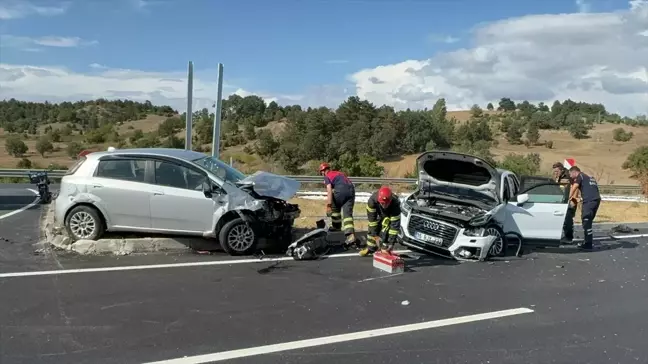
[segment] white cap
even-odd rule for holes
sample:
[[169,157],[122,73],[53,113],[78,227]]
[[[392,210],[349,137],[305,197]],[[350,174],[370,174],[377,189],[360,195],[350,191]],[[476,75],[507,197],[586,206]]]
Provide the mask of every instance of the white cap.
[[112,147],[108,147],[107,151],[111,152],[116,150],[116,148],[111,146]]

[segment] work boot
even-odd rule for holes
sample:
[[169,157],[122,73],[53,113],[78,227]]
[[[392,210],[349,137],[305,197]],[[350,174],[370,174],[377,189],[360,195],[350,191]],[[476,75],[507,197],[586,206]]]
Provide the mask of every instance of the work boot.
[[368,248],[365,248],[361,250],[360,249],[359,256],[364,257],[364,256],[373,255],[373,251]]
[[345,244],[344,242],[345,249],[354,248],[358,248],[357,244],[357,240],[355,236],[355,234],[350,234],[346,236]]
[[593,250],[593,244],[589,243],[582,243],[577,245],[579,249],[581,249],[589,251]]

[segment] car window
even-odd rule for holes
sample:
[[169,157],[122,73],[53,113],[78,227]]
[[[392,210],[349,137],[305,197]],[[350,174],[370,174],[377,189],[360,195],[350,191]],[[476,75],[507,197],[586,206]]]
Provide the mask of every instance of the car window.
[[519,187],[516,180],[513,176],[509,175],[507,176],[507,180],[509,184],[511,192],[511,197],[517,195],[518,191],[518,187]]
[[524,192],[529,195],[529,202],[536,203],[564,203],[564,193],[559,184],[555,183],[545,183],[533,187]]
[[155,181],[157,185],[178,188],[202,191],[203,183],[208,181],[207,177],[203,174],[186,167],[167,162],[159,161],[155,161]]
[[145,182],[145,160],[138,160],[120,159],[118,160],[103,160],[99,162],[95,176],[97,177],[115,179],[136,182]]

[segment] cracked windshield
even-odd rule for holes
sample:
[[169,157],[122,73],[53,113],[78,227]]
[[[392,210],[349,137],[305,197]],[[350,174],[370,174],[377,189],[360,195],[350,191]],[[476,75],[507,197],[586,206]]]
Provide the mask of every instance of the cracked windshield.
[[648,363],[648,65],[648,0],[477,1],[463,0],[0,0],[0,364],[197,364],[217,362],[263,364],[495,363],[500,364]]

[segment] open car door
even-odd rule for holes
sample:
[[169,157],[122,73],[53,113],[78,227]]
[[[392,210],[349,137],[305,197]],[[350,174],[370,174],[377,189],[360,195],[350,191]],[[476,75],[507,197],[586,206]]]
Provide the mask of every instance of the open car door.
[[560,185],[554,182],[544,182],[530,187],[525,190],[521,190],[513,200],[508,202],[506,208],[506,219],[504,225],[504,231],[508,233],[517,233],[522,237],[524,245],[559,246],[562,235],[563,226],[566,216],[568,205],[564,200],[564,192]]

